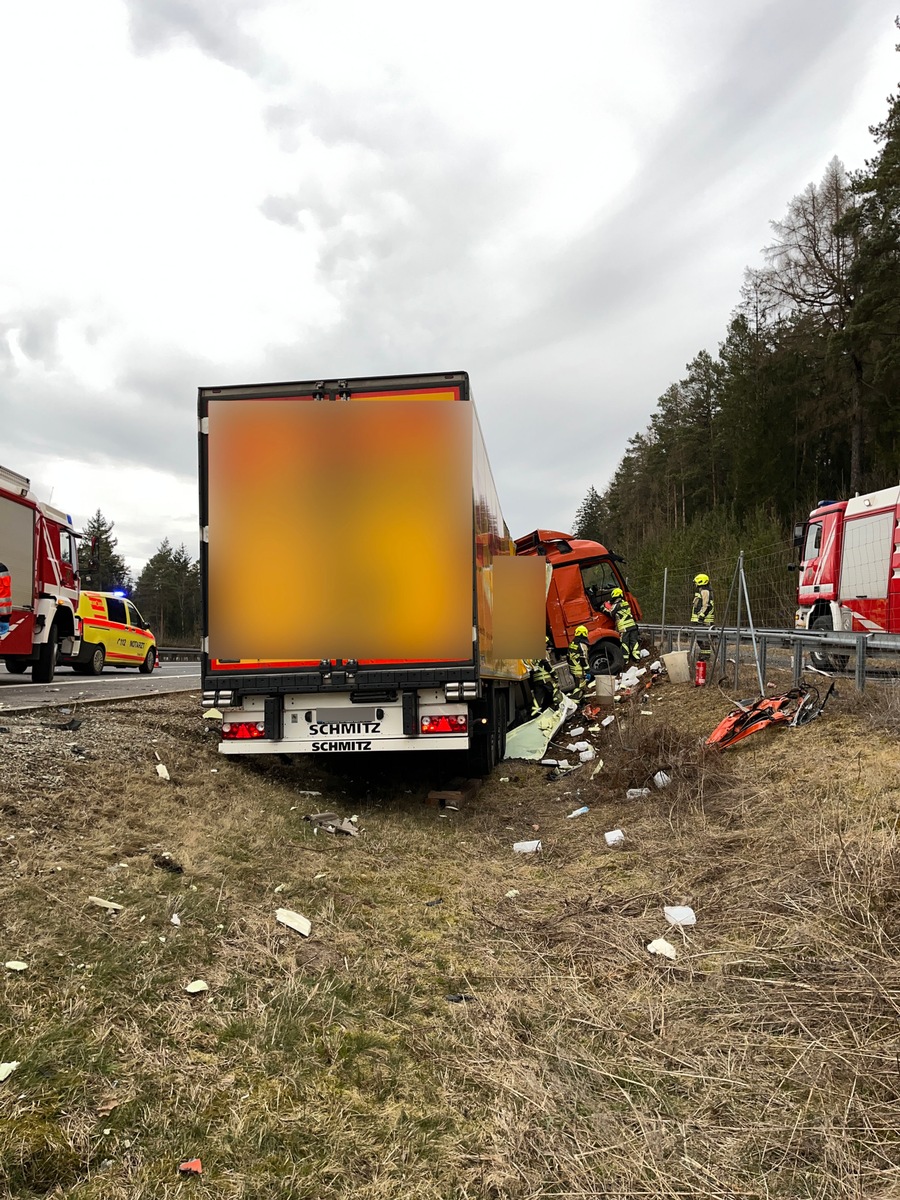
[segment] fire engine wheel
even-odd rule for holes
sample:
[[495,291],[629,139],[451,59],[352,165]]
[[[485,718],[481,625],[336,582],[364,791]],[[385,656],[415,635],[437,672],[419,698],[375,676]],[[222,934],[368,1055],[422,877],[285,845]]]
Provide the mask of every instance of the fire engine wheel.
[[5,660],[7,672],[14,674],[24,674],[30,664],[29,660],[20,658],[8,658]]
[[38,659],[34,664],[32,672],[32,682],[47,684],[54,682],[58,653],[58,642],[56,625],[52,624],[49,631],[47,641],[40,646]]
[[620,645],[610,639],[605,639],[591,647],[589,664],[592,675],[619,675],[625,668],[625,657]]
[[86,673],[96,676],[102,673],[105,663],[105,649],[103,645],[96,645],[93,649],[86,663]]
[[152,647],[148,652],[139,668],[140,673],[147,674],[151,674],[155,666],[156,656],[155,650]]
[[[814,651],[810,651],[810,661],[815,668],[825,671],[842,671],[846,669],[849,660],[849,656],[838,654],[831,654]],[[813,630],[835,631],[830,617],[826,615],[821,615],[814,619],[810,627]]]

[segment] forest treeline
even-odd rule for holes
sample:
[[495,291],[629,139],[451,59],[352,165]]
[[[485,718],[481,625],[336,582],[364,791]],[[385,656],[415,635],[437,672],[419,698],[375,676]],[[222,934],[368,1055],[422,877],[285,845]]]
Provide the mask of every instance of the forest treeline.
[[900,471],[900,96],[891,95],[885,120],[870,128],[876,151],[863,168],[849,173],[836,157],[820,179],[791,200],[783,217],[772,222],[773,240],[763,251],[763,265],[746,270],[738,304],[716,353],[701,349],[659,398],[647,429],[630,437],[625,454],[604,492],[591,488],[577,511],[574,533],[602,542],[626,556],[631,587],[655,594],[663,565],[684,577],[751,546],[784,546],[785,564],[790,556],[790,530],[822,498],[841,498],[897,483]]

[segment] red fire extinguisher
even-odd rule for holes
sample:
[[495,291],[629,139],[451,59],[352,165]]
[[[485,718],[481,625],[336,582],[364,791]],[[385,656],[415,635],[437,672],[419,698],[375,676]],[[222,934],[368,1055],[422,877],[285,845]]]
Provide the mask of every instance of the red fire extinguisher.
[[707,661],[704,659],[698,659],[695,668],[695,686],[700,687],[706,685],[707,673]]

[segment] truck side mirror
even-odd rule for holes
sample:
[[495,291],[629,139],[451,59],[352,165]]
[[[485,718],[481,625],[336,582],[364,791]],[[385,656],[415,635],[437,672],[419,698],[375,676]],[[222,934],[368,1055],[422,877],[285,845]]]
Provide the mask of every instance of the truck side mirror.
[[806,527],[805,524],[795,525],[793,532],[793,545],[795,549],[799,549],[803,545],[805,531]]

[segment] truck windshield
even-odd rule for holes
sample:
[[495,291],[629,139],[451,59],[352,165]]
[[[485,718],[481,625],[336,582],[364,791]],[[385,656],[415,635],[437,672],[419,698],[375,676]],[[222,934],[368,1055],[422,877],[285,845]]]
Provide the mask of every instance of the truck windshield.
[[621,586],[621,582],[614,572],[610,560],[601,560],[596,562],[588,564],[582,566],[581,571],[584,589],[594,609],[600,611],[603,605],[609,598],[610,593],[613,588]]
[[822,523],[818,522],[809,525],[807,532],[806,541],[803,550],[802,555],[803,561],[808,560],[816,557],[820,548],[822,531]]

